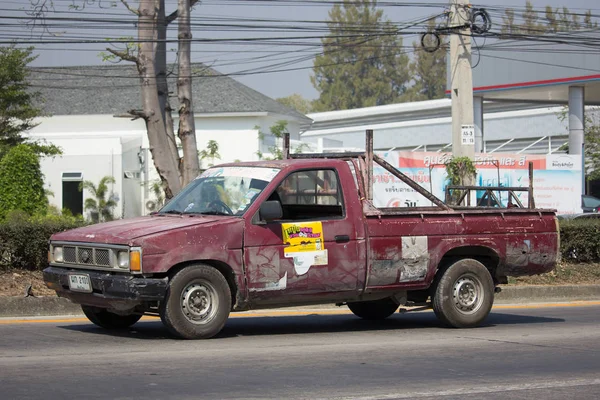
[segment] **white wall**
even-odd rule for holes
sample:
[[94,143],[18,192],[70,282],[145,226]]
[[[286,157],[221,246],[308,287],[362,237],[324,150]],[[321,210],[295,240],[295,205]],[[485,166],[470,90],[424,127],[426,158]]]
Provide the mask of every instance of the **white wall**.
[[[49,203],[61,209],[63,204],[62,183],[62,172],[82,172],[82,178],[97,184],[103,176],[113,176],[116,182],[111,187],[118,199],[118,204],[115,210],[115,217],[123,216],[123,164],[129,165],[138,157],[131,154],[123,154],[123,143],[137,143],[137,147],[141,146],[141,138],[145,133],[144,121],[138,120],[134,121],[124,118],[115,118],[110,115],[91,115],[87,116],[56,116],[41,118],[37,121],[39,125],[32,129],[28,134],[32,139],[43,140],[56,145],[62,149],[63,155],[55,157],[46,157],[41,160],[41,169],[44,174],[45,186],[54,195],[49,197]],[[84,190],[83,200],[92,196],[88,191]],[[138,204],[137,209],[141,208],[137,199]]]
[[133,136],[146,132],[144,120],[139,119],[131,121],[131,118],[117,118],[111,115],[59,115],[48,117],[40,118],[36,120],[39,124],[28,133],[33,137],[50,137],[54,135],[76,134],[88,136],[99,135],[104,135],[111,133],[121,136]]

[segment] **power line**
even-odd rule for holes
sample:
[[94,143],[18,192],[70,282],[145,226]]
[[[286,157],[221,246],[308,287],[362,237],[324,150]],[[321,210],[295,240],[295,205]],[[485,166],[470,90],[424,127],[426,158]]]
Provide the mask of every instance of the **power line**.
[[[369,42],[378,37],[401,37],[405,39],[421,34],[427,29],[429,20],[441,17],[442,12],[429,17],[396,23],[400,27],[394,31],[386,32],[364,25],[356,24],[346,27],[341,34],[332,35],[329,26],[330,21],[316,20],[238,17],[215,15],[192,17],[192,26],[209,34],[226,31],[231,32],[275,33],[271,36],[265,35],[240,36],[224,38],[196,37],[191,42],[204,46],[219,46],[219,50],[213,51],[212,61],[201,61],[213,67],[240,67],[238,71],[223,76],[239,76],[312,69],[312,66],[293,67],[324,53],[322,41],[326,38],[336,39],[349,46],[366,50],[370,48]],[[36,51],[50,51],[65,50],[67,45],[82,45],[86,47],[69,50],[75,52],[99,51],[88,47],[92,45],[118,45],[143,43],[136,39],[105,39],[103,32],[112,32],[116,29],[138,31],[137,17],[127,14],[111,12],[107,9],[100,10],[87,8],[76,12],[56,11],[55,16],[47,16],[43,19],[49,29],[75,30],[80,32],[42,39],[24,38],[13,30],[27,21],[31,21],[31,17],[18,16],[0,17],[0,45],[26,45],[37,44],[42,46]],[[584,54],[587,49],[600,47],[600,40],[595,31],[580,33],[567,32],[538,35],[547,31],[541,26],[526,34],[503,34],[497,27],[503,25],[495,22],[494,29],[482,37],[498,40],[492,43],[476,47],[479,51],[506,51]],[[206,0],[202,4],[269,5],[285,5],[328,6],[341,5],[342,1],[284,0],[227,0],[218,2]],[[447,2],[433,3],[414,2],[410,3],[398,3],[387,1],[378,3],[378,7],[424,7],[446,10]],[[526,8],[493,6],[485,8],[496,21],[509,9],[515,9],[516,21],[527,21],[516,14],[519,9],[525,12]],[[239,55],[255,53],[256,46],[265,46],[300,49],[291,54],[288,50],[266,50],[264,55],[247,57]],[[412,54],[411,46],[394,46],[393,51]],[[576,49],[542,48],[558,44],[568,45]],[[192,53],[210,55],[210,51],[195,49]],[[58,4],[66,4],[72,0],[53,0]],[[179,40],[167,38],[164,43],[173,44]],[[586,15],[570,11],[566,15]],[[222,49],[224,45],[237,47],[233,49]],[[481,57],[495,57],[482,52]],[[123,79],[139,79],[136,75]],[[239,50],[240,45],[249,50]],[[168,31],[174,31],[175,24]],[[1,11],[11,11],[2,7]],[[591,14],[595,18],[599,14]]]

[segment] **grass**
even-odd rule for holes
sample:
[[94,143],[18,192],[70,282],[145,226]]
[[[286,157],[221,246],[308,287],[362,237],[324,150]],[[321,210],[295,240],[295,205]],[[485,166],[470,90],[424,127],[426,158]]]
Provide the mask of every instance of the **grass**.
[[566,285],[589,284],[600,284],[600,263],[583,263],[561,262],[554,270],[546,274],[517,278],[509,277],[509,285]]

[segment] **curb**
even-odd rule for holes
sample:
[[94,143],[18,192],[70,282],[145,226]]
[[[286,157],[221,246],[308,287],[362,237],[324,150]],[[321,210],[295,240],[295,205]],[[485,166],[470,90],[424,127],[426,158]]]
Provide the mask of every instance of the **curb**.
[[[503,286],[501,292],[495,295],[495,304],[528,304],[550,302],[562,302],[600,300],[600,285],[566,285],[562,286]],[[52,297],[0,297],[0,317],[27,317],[83,315],[80,306],[64,298]],[[336,308],[332,303],[312,306],[302,306],[301,309],[329,309]]]
[[562,302],[600,300],[600,285],[563,285],[561,286],[515,286],[501,287],[502,291],[495,295],[495,304],[521,304],[545,302]]
[[75,304],[64,298],[54,297],[0,297],[0,317],[15,317],[38,316],[73,315],[83,315],[79,305]]

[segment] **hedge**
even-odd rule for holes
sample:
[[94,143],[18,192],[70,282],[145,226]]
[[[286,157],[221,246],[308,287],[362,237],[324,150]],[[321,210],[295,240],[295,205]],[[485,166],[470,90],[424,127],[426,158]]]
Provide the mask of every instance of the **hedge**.
[[74,217],[52,215],[48,216],[36,216],[30,217],[20,212],[12,212],[0,225],[0,270],[16,269],[35,270],[42,270],[47,266],[48,242],[51,234],[82,226],[85,224],[82,220]]
[[[0,222],[0,270],[14,269],[41,270],[45,268],[47,263],[48,240],[52,234],[85,225],[82,220],[73,217],[57,216],[31,217],[14,214],[3,222]],[[563,260],[573,262],[600,262],[600,220],[589,219],[560,222],[561,238],[561,252]]]
[[563,260],[574,262],[596,262],[600,261],[600,219],[595,219],[566,220],[560,221],[561,243],[561,253]]

